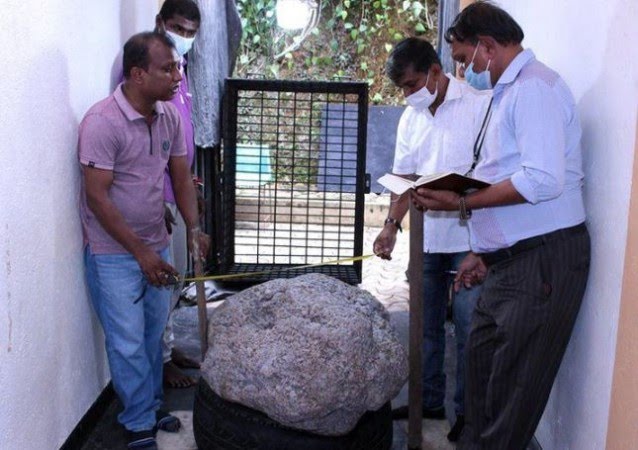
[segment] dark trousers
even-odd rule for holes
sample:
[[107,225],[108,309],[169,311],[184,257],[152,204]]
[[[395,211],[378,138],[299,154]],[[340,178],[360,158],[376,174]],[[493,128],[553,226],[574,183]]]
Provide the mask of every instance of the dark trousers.
[[534,433],[545,407],[557,372],[572,331],[584,293],[589,270],[590,256],[590,240],[586,227],[582,225],[531,239],[513,251],[500,251],[496,254],[486,254],[484,258],[490,265],[481,296],[476,305],[466,349],[466,424],[458,449],[505,450],[521,450],[526,448]]

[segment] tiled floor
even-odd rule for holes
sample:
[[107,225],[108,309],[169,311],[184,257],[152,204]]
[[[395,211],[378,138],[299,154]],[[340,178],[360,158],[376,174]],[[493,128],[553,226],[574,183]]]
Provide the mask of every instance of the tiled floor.
[[[408,233],[399,234],[392,261],[383,261],[378,258],[367,259],[363,264],[363,278],[361,287],[373,293],[387,308],[401,341],[407,346],[408,334],[408,285],[405,277],[408,255]],[[183,429],[177,434],[158,432],[158,444],[161,450],[192,450],[196,448],[190,424],[194,388],[187,389],[166,389],[166,409],[174,412],[180,416],[184,425]],[[114,402],[83,448],[85,450],[122,449],[126,447],[124,433],[116,423],[116,416],[120,404]],[[197,318],[196,309],[192,307],[182,307],[175,312],[175,332],[178,347],[196,359],[199,353],[199,344],[197,336]],[[455,448],[447,441],[446,436],[450,426],[448,421],[423,420],[423,449],[439,450]],[[407,421],[395,422],[393,450],[404,450],[407,446]],[[451,374],[454,370],[454,346],[449,344],[453,335],[453,327],[449,324],[447,331],[446,371]],[[365,232],[364,245],[364,253],[370,253],[374,239],[378,232],[379,228],[367,228]],[[393,406],[407,405],[407,385],[393,401]],[[454,378],[448,376],[448,394],[454,390]],[[453,419],[451,404],[446,404],[448,418]],[[209,305],[209,314],[214,309],[215,303]]]

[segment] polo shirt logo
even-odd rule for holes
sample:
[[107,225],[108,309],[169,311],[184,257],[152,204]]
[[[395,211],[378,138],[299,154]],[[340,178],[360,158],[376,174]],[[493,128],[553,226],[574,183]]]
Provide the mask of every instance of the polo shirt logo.
[[170,146],[170,141],[166,140],[165,139],[162,143],[162,149],[165,153],[166,152],[169,150]]

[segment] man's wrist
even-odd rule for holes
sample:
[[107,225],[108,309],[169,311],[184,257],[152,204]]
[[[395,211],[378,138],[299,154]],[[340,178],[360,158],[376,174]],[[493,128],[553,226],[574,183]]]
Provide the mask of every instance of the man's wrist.
[[387,217],[384,222],[384,227],[388,225],[390,225],[394,227],[394,229],[400,231],[398,232],[402,232],[402,228],[400,222],[397,220],[391,217]]
[[472,212],[470,208],[468,208],[465,195],[461,195],[459,198],[458,204],[459,208],[459,216],[461,220],[468,220],[472,217]]

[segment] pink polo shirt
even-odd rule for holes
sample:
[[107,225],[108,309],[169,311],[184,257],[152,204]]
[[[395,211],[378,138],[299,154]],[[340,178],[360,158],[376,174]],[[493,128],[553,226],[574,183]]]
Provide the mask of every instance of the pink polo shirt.
[[[113,171],[113,183],[109,192],[109,196],[128,224],[144,243],[155,250],[161,250],[168,245],[168,236],[164,222],[164,173],[170,156],[186,156],[184,134],[177,109],[171,104],[164,102],[156,102],[154,119],[150,127],[142,115],[135,111],[122,93],[122,83],[112,95],[91,107],[80,124],[78,150],[80,164]],[[93,254],[119,254],[128,252],[104,230],[86,203],[85,189],[83,184],[81,190],[80,211],[85,243],[89,243]]]

